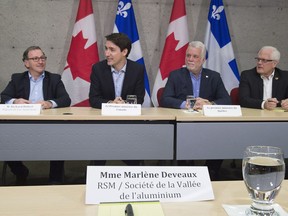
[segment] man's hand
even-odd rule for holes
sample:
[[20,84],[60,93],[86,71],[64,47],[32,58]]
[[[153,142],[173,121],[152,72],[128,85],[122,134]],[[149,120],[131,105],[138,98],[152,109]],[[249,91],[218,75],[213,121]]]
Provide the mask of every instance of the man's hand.
[[43,110],[44,109],[48,109],[52,108],[53,105],[52,102],[48,101],[37,101],[36,104],[41,104]]
[[113,102],[114,103],[119,104],[123,104],[126,102],[120,97],[116,97]]
[[197,99],[196,97],[196,101],[195,104],[193,108],[197,110],[204,108],[203,107],[203,105],[212,105],[210,101],[209,103],[209,100],[198,97]]
[[32,103],[28,100],[21,98],[17,99],[16,98],[13,102],[13,104],[28,104]]
[[284,110],[288,110],[288,99],[283,100],[281,102],[281,106]]
[[268,110],[272,110],[276,108],[277,107],[277,103],[280,102],[275,98],[270,98],[266,100],[264,104],[264,108]]

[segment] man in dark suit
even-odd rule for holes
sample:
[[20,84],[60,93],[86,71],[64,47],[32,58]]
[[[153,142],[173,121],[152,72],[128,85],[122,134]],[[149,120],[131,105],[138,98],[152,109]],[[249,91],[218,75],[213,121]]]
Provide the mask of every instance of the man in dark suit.
[[276,67],[280,60],[280,52],[274,47],[269,46],[265,46],[260,49],[256,58],[255,58],[257,64],[255,68],[242,72],[240,81],[239,90],[239,98],[241,106],[251,108],[272,110],[277,107],[281,107],[286,110],[288,110],[288,71],[283,71]]
[[[186,66],[185,68],[181,68],[170,73],[169,77],[162,95],[160,105],[164,107],[182,109],[189,108],[186,99],[186,95],[194,95],[196,101],[193,109],[197,110],[202,109],[203,105],[211,105],[215,104],[224,105],[230,105],[231,103],[230,97],[226,90],[219,73],[202,67],[205,61],[206,51],[205,45],[199,41],[190,42],[186,51],[185,62]],[[206,164],[209,170],[211,179],[215,181],[218,177],[218,172],[221,166],[222,160],[207,160]],[[184,162],[178,162],[182,164]]]
[[226,90],[219,73],[202,67],[205,61],[206,51],[205,45],[199,41],[194,41],[189,44],[186,53],[185,61],[186,67],[181,68],[170,73],[169,77],[162,95],[161,101],[160,105],[164,107],[187,109],[186,100],[186,95],[194,95],[196,101],[194,109],[201,109],[205,105],[217,104],[222,105],[230,105],[231,103],[230,97]]
[[[21,73],[13,74],[10,82],[1,94],[1,103],[12,104],[41,104],[43,109],[47,109],[59,107],[65,107],[70,106],[71,100],[67,92],[66,91],[60,75],[51,73],[45,70],[47,58],[39,46],[31,46],[24,51],[23,56],[23,62],[28,71]],[[25,184],[29,171],[27,167],[20,161],[8,161],[7,163],[11,170],[16,176],[16,184]],[[64,161],[50,161],[50,170],[49,179],[50,183],[58,183],[62,182],[64,167]]]
[[[127,95],[137,95],[137,104],[143,104],[145,92],[144,79],[144,66],[128,59],[127,58],[131,50],[132,44],[128,36],[122,33],[113,33],[106,36],[105,53],[106,60],[97,63],[92,67],[90,91],[89,96],[90,105],[95,108],[101,108],[101,103],[113,103],[120,104],[125,102]],[[129,161],[126,160],[125,163],[129,165],[139,165],[139,160]],[[105,161],[94,161],[94,165],[101,165],[105,164]]]
[[95,108],[101,108],[101,103],[124,103],[127,95],[137,95],[137,104],[142,104],[144,100],[145,91],[144,80],[144,66],[128,59],[127,58],[131,50],[131,42],[127,35],[120,33],[114,33],[106,36],[105,51],[106,60],[100,62],[95,64],[92,68],[90,89],[89,96],[90,105]]

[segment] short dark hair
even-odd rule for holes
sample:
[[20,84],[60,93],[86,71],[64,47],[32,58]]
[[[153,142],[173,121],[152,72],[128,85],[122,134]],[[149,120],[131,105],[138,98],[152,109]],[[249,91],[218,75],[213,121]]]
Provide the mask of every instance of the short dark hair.
[[112,33],[112,34],[105,36],[106,40],[112,42],[120,48],[121,52],[125,49],[127,49],[127,54],[126,56],[127,58],[131,50],[132,44],[131,40],[129,38],[126,34],[122,33]]
[[29,56],[28,58],[28,53],[33,50],[41,50],[44,55],[45,55],[45,54],[39,46],[31,46],[29,47],[24,51],[22,61],[25,62],[23,61],[28,60]]

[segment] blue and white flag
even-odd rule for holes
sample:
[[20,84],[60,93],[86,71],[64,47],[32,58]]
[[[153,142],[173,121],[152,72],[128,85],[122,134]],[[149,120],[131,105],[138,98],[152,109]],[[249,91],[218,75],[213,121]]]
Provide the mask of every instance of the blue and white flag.
[[129,59],[137,62],[144,65],[145,71],[145,75],[144,79],[145,85],[145,95],[144,102],[142,106],[145,107],[150,107],[151,105],[150,92],[149,82],[145,66],[144,60],[140,43],[139,38],[134,12],[131,0],[119,0],[116,17],[113,32],[116,33],[120,32],[128,35],[132,42],[132,48],[130,53],[128,57]]
[[239,74],[236,61],[234,54],[230,36],[223,3],[222,0],[211,0],[208,16],[208,21],[205,38],[205,43],[207,50],[207,58],[204,67],[216,71],[220,73],[225,86],[228,93],[234,88],[238,87],[239,83]]

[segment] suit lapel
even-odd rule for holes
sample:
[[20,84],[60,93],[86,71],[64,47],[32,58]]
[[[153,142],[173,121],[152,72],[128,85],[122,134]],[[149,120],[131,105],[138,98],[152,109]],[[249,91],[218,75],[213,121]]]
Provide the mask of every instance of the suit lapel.
[[111,66],[109,66],[106,62],[106,65],[104,73],[103,73],[105,77],[104,80],[106,80],[105,84],[107,85],[107,89],[109,89],[111,95],[113,95],[115,99],[115,89],[114,85],[113,78],[111,70]]
[[30,92],[30,82],[28,72],[29,74],[28,70],[26,74],[25,73],[24,84],[24,98],[28,100],[29,100]]
[[272,97],[276,97],[277,93],[278,86],[280,79],[281,78],[279,73],[276,67],[275,70],[275,71],[273,79],[272,88]]
[[48,92],[48,86],[49,80],[50,78],[48,73],[46,72],[45,71],[45,76],[43,80],[43,100],[47,100],[48,98],[48,94],[47,96]]
[[205,69],[202,69],[201,80],[200,84],[199,97],[206,98],[207,98],[206,93],[206,87],[209,86],[210,78]]
[[257,91],[254,92],[258,91],[258,95],[255,96],[258,98],[259,98],[263,99],[263,81],[261,77],[257,72],[256,68],[256,66],[254,71],[256,80],[255,81],[255,87],[251,87]]
[[[122,90],[121,95],[123,97],[125,96],[126,97],[129,85],[128,85],[130,81],[129,78],[131,77],[130,74],[131,73],[132,73],[131,65],[130,64],[128,59],[127,58],[127,63],[126,67],[125,76],[123,82]],[[125,99],[127,98],[122,98]]]

